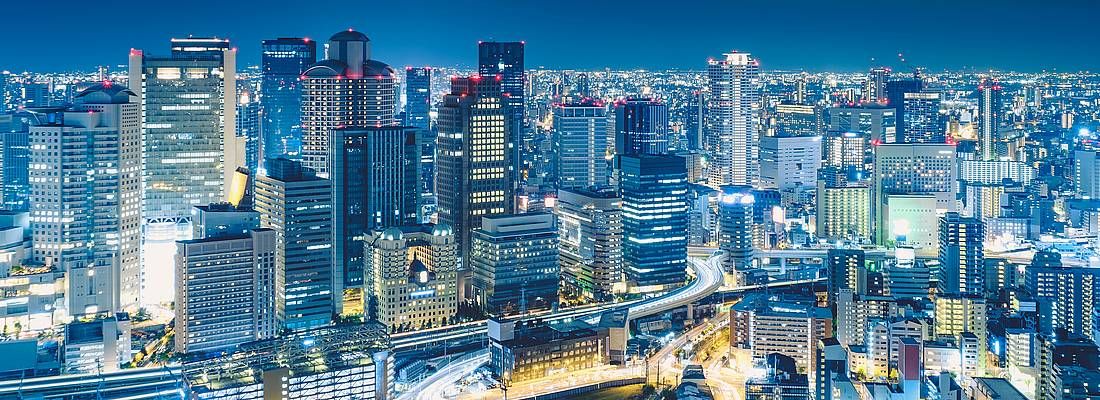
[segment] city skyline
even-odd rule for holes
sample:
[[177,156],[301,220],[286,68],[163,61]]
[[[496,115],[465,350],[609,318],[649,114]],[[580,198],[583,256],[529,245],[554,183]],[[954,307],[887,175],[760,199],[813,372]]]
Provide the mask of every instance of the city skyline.
[[[240,51],[241,66],[260,65],[260,40],[301,35],[323,42],[334,27],[355,28],[379,43],[374,52],[398,66],[473,66],[476,61],[469,56],[479,40],[529,41],[527,68],[618,69],[704,69],[707,58],[735,49],[758,55],[765,70],[862,71],[874,65],[901,66],[898,54],[902,53],[908,64],[942,70],[1085,71],[1100,68],[1100,54],[1082,51],[1077,43],[1096,42],[1100,33],[1089,29],[1088,17],[1100,10],[1100,4],[1072,0],[990,7],[993,2],[979,1],[940,7],[924,2],[890,2],[851,1],[840,4],[792,0],[774,4],[726,4],[709,1],[696,7],[670,7],[648,0],[649,7],[615,8],[614,4],[587,4],[582,8],[568,6],[544,7],[539,4],[494,2],[483,7],[487,12],[471,13],[466,24],[451,24],[452,15],[475,7],[432,0],[425,3],[349,5],[340,13],[329,12],[337,3],[322,1],[304,7],[287,2],[217,5],[218,13],[158,13],[156,18],[143,17],[154,8],[128,7],[129,1],[106,2],[100,9],[126,23],[98,24],[95,38],[75,40],[88,18],[85,7],[56,7],[45,30],[40,22],[14,19],[0,28],[0,33],[10,38],[24,37],[33,28],[36,40],[10,41],[0,70],[53,72],[91,69],[98,65],[119,66],[130,48],[158,49],[171,37],[214,36],[229,38]],[[17,3],[8,6],[12,16],[32,12],[33,6]],[[876,27],[863,22],[889,16],[889,25]],[[204,0],[189,5],[197,9],[214,8],[215,3]],[[561,21],[583,28],[562,29]],[[48,52],[40,43],[54,43]],[[752,16],[743,20],[736,19],[737,14]],[[409,22],[417,14],[422,22]],[[656,58],[650,49],[661,49]],[[728,29],[714,29],[728,23]]]

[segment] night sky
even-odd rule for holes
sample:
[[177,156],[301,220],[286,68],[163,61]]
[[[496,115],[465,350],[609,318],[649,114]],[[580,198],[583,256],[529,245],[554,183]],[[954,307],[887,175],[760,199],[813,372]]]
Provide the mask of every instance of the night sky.
[[1031,71],[1055,69],[1062,71],[1100,70],[1100,1],[931,0],[875,1],[798,0],[746,1],[563,0],[553,1],[518,0],[504,1],[421,0],[359,1],[302,0],[234,1],[230,0],[144,1],[5,1],[0,33],[8,39],[0,47],[0,70],[49,72],[92,69],[96,64],[122,65],[131,46],[153,54],[167,54],[169,38],[189,35],[229,37],[240,50],[240,67],[258,64],[261,39],[303,36],[323,41],[336,31],[352,27],[371,36],[375,58],[397,66],[413,65],[474,66],[477,40],[526,40],[528,67],[588,69],[669,68],[702,69],[707,58],[734,49],[754,53],[766,69],[864,71],[873,63],[897,65],[897,52],[903,52],[910,63],[935,70],[968,68]]

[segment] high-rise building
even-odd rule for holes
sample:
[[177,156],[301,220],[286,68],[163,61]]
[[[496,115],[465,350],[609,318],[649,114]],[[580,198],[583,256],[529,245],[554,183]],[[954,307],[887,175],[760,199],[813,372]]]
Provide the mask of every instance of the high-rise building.
[[776,188],[782,191],[801,190],[810,190],[815,188],[822,157],[822,149],[821,136],[767,136],[760,139],[760,186],[767,188]]
[[1073,165],[1073,177],[1075,192],[1078,197],[1092,198],[1093,199],[1100,198],[1100,152],[1083,150],[1078,150],[1074,152]]
[[686,277],[686,262],[688,215],[686,169],[682,158],[675,156],[636,155],[620,157],[621,177],[621,191],[623,199],[623,230],[624,234],[623,251],[624,270],[629,283],[640,288],[682,285]]
[[759,177],[759,137],[761,90],[759,61],[747,53],[725,53],[723,60],[709,60],[707,72],[709,89],[707,105],[706,149],[710,155],[708,185],[716,188],[725,185],[755,185]]
[[668,154],[670,147],[669,118],[667,105],[657,99],[649,98],[628,98],[615,103],[614,107],[615,121],[615,154],[620,155],[653,154]]
[[237,92],[236,75],[236,52],[227,39],[207,38],[186,38],[171,40],[171,55],[167,57],[154,57],[132,48],[129,58],[129,89],[135,93],[141,106],[143,127],[142,148],[142,216],[146,222],[170,224],[190,222],[192,207],[223,201],[226,187],[230,185],[237,167],[244,166],[244,143],[238,143],[236,133]]
[[82,315],[138,308],[142,282],[140,266],[141,203],[141,111],[132,91],[123,86],[106,81],[79,93],[76,104],[55,121],[29,127],[30,221],[33,239],[33,261],[66,271],[68,285],[66,306],[70,315]]
[[[896,110],[896,119],[897,123],[896,138],[898,142],[904,142],[906,137],[905,128],[905,117],[904,99],[906,93],[920,93],[924,87],[924,83],[918,74],[914,74],[914,78],[906,79],[891,80],[886,82],[885,87],[886,100],[885,105]],[[884,141],[887,143],[895,143],[891,141]]]
[[261,90],[260,102],[263,113],[263,159],[271,159],[284,156],[294,159],[301,158],[302,136],[302,87],[301,78],[305,71],[317,61],[316,42],[306,38],[280,38],[276,39],[263,40],[261,58]]
[[267,175],[258,177],[256,181],[255,207],[260,216],[261,227],[273,229],[276,235],[275,267],[283,272],[285,301],[283,327],[293,330],[311,329],[329,324],[335,313],[335,304],[342,299],[333,293],[334,264],[332,260],[333,227],[332,222],[332,191],[330,181],[317,177],[313,171],[302,167],[300,162],[280,157],[266,160]]
[[706,145],[705,134],[707,125],[705,112],[707,104],[703,90],[695,90],[689,99],[684,114],[685,114],[684,129],[688,150],[697,151],[705,149]]
[[326,50],[326,59],[318,62],[302,74],[302,159],[305,167],[315,170],[320,177],[328,177],[332,166],[328,158],[334,137],[334,131],[338,129],[393,126],[397,124],[398,88],[395,70],[388,65],[372,58],[370,39],[364,34],[350,29],[336,33],[330,37]]
[[589,101],[580,103],[555,104],[553,110],[553,138],[555,175],[560,189],[604,188],[608,186],[608,164],[606,157],[608,151],[607,118],[607,108],[601,101]]
[[732,348],[748,349],[754,358],[761,358],[773,353],[778,353],[793,358],[799,371],[815,371],[818,363],[814,350],[818,341],[833,336],[832,313],[826,308],[818,307],[804,299],[795,298],[770,300],[762,294],[753,294],[730,308],[730,344]]
[[243,343],[272,338],[279,332],[282,300],[279,286],[282,276],[276,266],[276,232],[266,228],[254,228],[245,235],[233,234],[177,242],[178,249],[175,257],[176,275],[175,312],[175,350],[181,354],[231,350]]
[[564,282],[579,294],[598,301],[607,301],[615,293],[622,290],[623,277],[622,262],[623,231],[622,218],[622,199],[612,191],[597,192],[559,189],[555,211],[558,223],[560,264]]
[[1049,335],[1056,329],[1061,329],[1069,333],[1095,339],[1094,319],[1090,314],[1097,304],[1097,295],[1100,291],[1100,269],[1096,268],[1075,266],[1065,266],[1061,263],[1059,254],[1052,251],[1039,251],[1036,255],[1031,264],[1026,270],[1025,283],[1027,290],[1039,303],[1039,324],[1041,333]]
[[524,214],[496,216],[481,218],[481,227],[473,230],[469,258],[469,267],[472,271],[473,300],[489,314],[500,315],[523,313],[532,310],[549,308],[557,303],[560,277],[560,267],[558,263],[558,232],[553,214],[545,213]]
[[[981,355],[975,360],[967,361],[965,353],[962,360],[964,373],[967,377],[980,376],[985,367],[985,355],[988,348],[988,321],[986,300],[980,296],[954,295],[940,295],[935,298],[935,308],[934,335],[953,337],[961,344],[967,342],[966,335],[976,336],[977,354]],[[971,369],[971,373],[966,372]]]
[[390,327],[391,331],[405,331],[442,326],[453,322],[458,306],[458,244],[453,231],[445,224],[427,224],[385,228],[382,232],[375,231],[365,243],[366,303],[365,308],[373,319]]
[[939,220],[939,255],[940,271],[939,284],[941,293],[974,296],[983,296],[984,286],[984,263],[983,246],[985,235],[983,222],[978,218],[965,218],[955,212],[949,212]]
[[29,163],[30,159],[29,126],[60,123],[66,107],[51,107],[19,110],[9,115],[0,115],[0,163],[0,192],[2,196],[0,208],[12,211],[28,211],[30,206]]
[[436,140],[435,130],[430,117],[430,112],[432,105],[432,67],[416,68],[406,66],[405,81],[405,88],[406,100],[404,112],[405,119],[404,125],[419,128],[420,140],[420,190],[422,195],[431,197],[435,192],[434,172]]
[[822,166],[835,169],[835,171],[852,178],[853,181],[860,181],[869,177],[869,164],[871,150],[869,138],[863,134],[852,132],[831,132],[822,138]]
[[978,143],[982,160],[998,160],[995,144],[998,138],[998,129],[1003,118],[1002,107],[1003,87],[995,81],[987,78],[982,80],[978,88],[978,96],[977,125],[976,129],[978,138]]
[[820,136],[825,128],[824,117],[824,108],[815,105],[799,104],[778,104],[775,108],[774,120],[771,123],[771,128],[770,136]]
[[867,102],[876,103],[883,103],[888,101],[886,95],[886,83],[890,73],[891,69],[887,67],[874,67],[870,69],[867,84],[865,90],[864,98]]
[[236,118],[236,140],[244,144],[244,166],[253,172],[257,171],[263,157],[261,153],[263,149],[261,126],[262,108],[255,92],[251,92],[246,89],[239,90]]
[[510,182],[518,183],[518,175],[522,158],[517,147],[524,137],[529,133],[526,128],[525,109],[527,78],[524,61],[525,42],[491,42],[479,41],[478,48],[478,74],[487,79],[500,75],[500,81],[499,95],[506,110],[510,115],[508,120],[510,129],[506,131],[505,149],[508,153]]
[[432,67],[417,68],[411,67],[406,67],[405,82],[405,92],[406,96],[405,111],[405,125],[427,130],[431,130],[431,120],[429,115],[431,107],[431,91]]
[[894,143],[899,140],[897,134],[901,121],[897,116],[896,108],[879,104],[864,104],[856,105],[829,107],[826,111],[828,118],[828,132],[849,133],[856,133],[873,143]]
[[470,250],[470,232],[481,225],[481,218],[512,213],[514,209],[515,186],[514,175],[509,172],[515,154],[509,150],[512,114],[507,111],[501,92],[501,76],[476,76],[452,79],[451,93],[444,96],[437,120],[438,131],[436,169],[436,187],[438,220],[452,226],[459,238],[461,256],[464,260]]
[[899,143],[943,143],[947,142],[946,131],[940,112],[941,94],[937,92],[921,92],[919,93],[905,93],[901,107],[904,111],[902,122],[904,129],[904,135],[899,136]]
[[727,186],[722,188],[718,203],[718,249],[725,252],[724,267],[727,271],[743,270],[752,267],[754,251],[753,240],[754,225],[753,220],[753,212],[755,200],[750,187],[744,186]]
[[871,188],[865,185],[829,185],[820,180],[817,187],[816,202],[816,236],[827,239],[872,239],[872,219]]
[[380,127],[337,129],[330,132],[332,141],[328,156],[330,181],[332,186],[333,261],[338,272],[335,278],[334,291],[338,294],[346,289],[362,288],[364,275],[363,266],[364,243],[372,231],[415,223],[419,196],[418,177],[419,147],[417,143],[417,129],[393,125]]
[[[887,220],[884,207],[890,195],[926,195],[934,197],[934,210],[955,211],[955,191],[957,168],[955,146],[947,144],[884,144],[873,147],[875,154],[874,170],[874,195],[873,204],[875,208],[876,232],[878,232],[880,243],[884,243],[888,235],[905,227],[884,225]],[[925,224],[919,220],[912,220],[909,225]]]

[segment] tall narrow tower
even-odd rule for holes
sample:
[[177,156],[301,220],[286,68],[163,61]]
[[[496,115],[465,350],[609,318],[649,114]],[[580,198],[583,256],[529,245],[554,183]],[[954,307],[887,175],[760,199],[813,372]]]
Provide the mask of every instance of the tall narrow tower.
[[759,76],[759,61],[747,53],[732,52],[724,55],[724,60],[709,60],[707,72],[709,89],[707,112],[706,149],[711,157],[708,185],[716,188],[725,185],[755,185],[759,177],[759,137],[761,90]]

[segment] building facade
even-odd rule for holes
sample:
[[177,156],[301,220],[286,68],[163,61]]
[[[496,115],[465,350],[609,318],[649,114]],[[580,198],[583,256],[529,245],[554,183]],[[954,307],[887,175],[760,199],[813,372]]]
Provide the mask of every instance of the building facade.
[[707,71],[709,89],[706,116],[706,149],[711,156],[708,185],[716,188],[725,185],[755,185],[759,177],[759,140],[761,83],[759,61],[747,53],[726,53],[722,59],[709,61]]
[[545,213],[509,215],[481,218],[482,226],[472,232],[469,267],[472,271],[473,300],[489,314],[500,315],[524,313],[530,310],[548,308],[557,303],[560,277],[560,267],[558,261],[558,232],[553,214]]
[[443,326],[453,322],[458,306],[458,244],[453,231],[445,224],[427,224],[387,228],[380,232],[376,230],[365,244],[366,298],[368,302],[365,307],[373,318],[396,332]]

